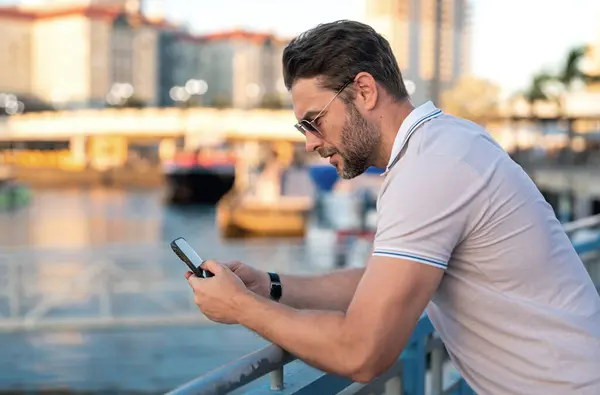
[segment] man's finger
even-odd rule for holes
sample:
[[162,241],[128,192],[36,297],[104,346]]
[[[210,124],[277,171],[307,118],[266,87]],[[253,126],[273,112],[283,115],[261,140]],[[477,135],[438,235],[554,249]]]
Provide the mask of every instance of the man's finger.
[[230,261],[228,262],[221,262],[222,265],[227,267],[231,270],[235,272],[235,270],[239,268],[241,266],[242,262],[238,261]]
[[193,272],[189,271],[185,273],[185,276],[187,280],[189,285],[195,293],[196,290],[195,286],[196,287],[200,285],[200,284],[203,279],[198,278]]
[[205,260],[200,267],[205,270],[207,270],[216,275],[224,270],[224,267],[220,264],[213,260]]

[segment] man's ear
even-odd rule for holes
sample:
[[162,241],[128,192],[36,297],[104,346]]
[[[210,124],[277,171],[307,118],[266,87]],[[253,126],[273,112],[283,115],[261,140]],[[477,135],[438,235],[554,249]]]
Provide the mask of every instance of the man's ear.
[[366,72],[362,72],[356,75],[354,85],[355,93],[355,99],[358,103],[357,104],[365,110],[370,111],[376,106],[378,98],[378,90],[377,84],[375,80],[372,75]]

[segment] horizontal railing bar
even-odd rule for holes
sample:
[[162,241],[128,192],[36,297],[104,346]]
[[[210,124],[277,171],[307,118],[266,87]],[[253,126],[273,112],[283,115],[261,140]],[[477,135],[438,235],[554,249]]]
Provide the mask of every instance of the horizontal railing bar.
[[597,238],[592,240],[590,240],[574,243],[574,245],[576,252],[580,255],[585,254],[592,251],[596,251],[600,250],[600,233]]
[[167,394],[174,395],[198,394],[209,395],[218,395],[225,394],[241,387],[267,374],[281,366],[290,362],[296,358],[276,345],[272,344],[214,370],[171,391]]
[[326,394],[332,393],[336,394],[348,387],[353,383],[350,379],[332,374],[322,373],[319,377],[314,380],[305,382],[300,388],[295,388],[291,391],[285,391],[281,394],[305,395]]
[[0,318],[0,333],[7,332],[49,330],[65,330],[94,329],[111,328],[123,326],[132,327],[160,326],[203,325],[216,325],[203,315],[198,312],[189,312],[191,313],[154,316],[110,316],[106,317],[100,316],[95,317],[59,318],[51,318],[45,317],[42,319],[28,320],[21,317],[17,318]]
[[[164,251],[168,254],[172,254],[171,250],[167,242],[111,242],[98,245],[80,246],[61,246],[57,247],[51,246],[34,246],[27,244],[4,246],[0,246],[0,255],[7,253],[11,254],[37,252],[38,254],[49,253],[63,254],[80,253],[93,256],[98,251],[103,253],[121,255],[131,252],[136,253],[136,255],[152,255],[147,251],[154,250]],[[257,251],[276,252],[273,243],[231,243],[227,245],[227,250],[239,251],[248,250]],[[307,247],[303,242],[284,244],[283,247],[287,250],[292,249],[303,250]],[[321,246],[317,245],[313,248],[318,248]]]
[[[278,395],[288,395],[311,394],[310,389],[313,383],[319,380],[325,381],[329,380],[333,377],[336,383],[343,379],[338,376],[331,376],[324,372],[308,365],[300,360],[296,360],[285,366],[284,371],[284,381],[283,389],[275,393]],[[264,380],[258,380],[249,387],[244,386],[240,391],[233,391],[232,394],[239,395],[271,395],[275,392],[269,388],[268,381]],[[309,387],[308,391],[305,390]]]
[[566,223],[563,226],[565,232],[570,233],[579,230],[592,227],[599,226],[600,224],[600,214],[596,215],[590,216]]

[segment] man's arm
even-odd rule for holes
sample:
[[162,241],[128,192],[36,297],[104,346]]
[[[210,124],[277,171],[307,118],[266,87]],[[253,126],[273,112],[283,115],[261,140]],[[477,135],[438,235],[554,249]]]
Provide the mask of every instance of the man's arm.
[[283,292],[280,302],[291,307],[302,309],[346,311],[353,297],[364,272],[364,268],[355,268],[335,271],[327,274],[316,276],[310,276],[290,275],[280,274]]
[[422,313],[434,294],[457,246],[471,230],[475,217],[486,210],[488,199],[484,191],[485,183],[470,166],[458,158],[424,154],[398,173],[393,175],[380,199],[374,250],[346,313],[340,312],[321,312],[296,310],[253,296],[243,298],[239,322],[286,349],[300,358],[320,369],[346,376],[361,382],[369,381],[385,371],[401,353]]
[[358,382],[368,382],[382,373],[399,357],[423,311],[437,287],[444,271],[439,268],[408,260],[381,256],[372,256],[346,313],[330,311],[298,310],[266,299],[254,294],[247,294],[239,304],[239,323],[258,333],[267,339],[279,345],[299,358],[320,369],[348,377]]
[[[296,308],[303,309],[346,311],[355,292],[359,282],[364,272],[364,268],[354,268],[334,271],[326,274],[310,275],[303,275],[279,274],[282,285],[282,295],[280,303]],[[241,279],[250,291],[269,299],[270,289],[270,278],[268,273],[238,261],[222,263]]]

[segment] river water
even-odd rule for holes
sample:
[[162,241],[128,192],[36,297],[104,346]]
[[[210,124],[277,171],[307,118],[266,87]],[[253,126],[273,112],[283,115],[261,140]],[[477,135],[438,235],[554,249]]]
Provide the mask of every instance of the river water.
[[[325,241],[317,250],[307,247],[304,240],[259,240],[225,241],[220,238],[216,229],[214,208],[173,208],[163,204],[163,190],[75,189],[34,189],[31,205],[15,211],[0,213],[0,319],[4,327],[0,334],[0,392],[57,391],[111,393],[162,393],[265,344],[264,340],[244,328],[207,323],[191,302],[191,293],[183,277],[186,267],[169,251],[168,242],[182,235],[205,257],[223,260],[239,259],[265,269],[292,272],[312,272],[328,270],[332,251]],[[107,314],[118,318],[115,325],[100,319]],[[68,325],[54,325],[57,319],[76,320]],[[11,326],[30,319],[31,326]],[[150,323],[143,320],[152,316]]]

